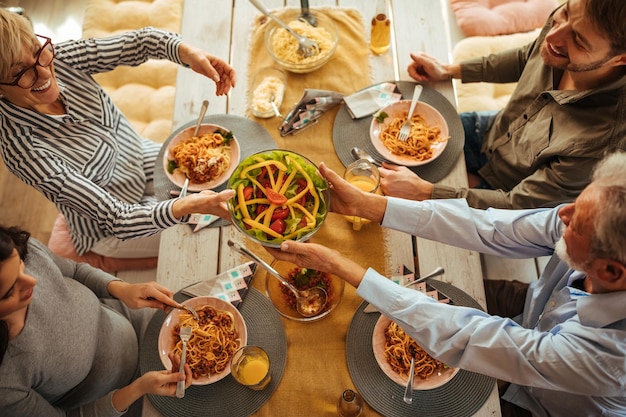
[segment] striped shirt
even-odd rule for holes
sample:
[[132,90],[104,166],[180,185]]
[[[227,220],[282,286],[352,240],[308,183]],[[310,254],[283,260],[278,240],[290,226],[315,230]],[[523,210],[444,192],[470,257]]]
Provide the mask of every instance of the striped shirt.
[[60,116],[52,116],[16,106],[4,99],[0,101],[0,126],[2,158],[9,170],[27,184],[33,186],[53,202],[65,217],[78,253],[82,255],[97,241],[111,235],[123,240],[153,235],[182,221],[172,215],[173,200],[161,202],[147,201],[143,195],[147,186],[153,182],[156,159],[161,145],[141,137],[103,89],[96,83],[91,74],[109,71],[120,65],[136,66],[150,59],[167,59],[182,65],[177,49],[182,42],[178,35],[149,27],[106,38],[69,41],[55,45],[54,69],[67,114]]

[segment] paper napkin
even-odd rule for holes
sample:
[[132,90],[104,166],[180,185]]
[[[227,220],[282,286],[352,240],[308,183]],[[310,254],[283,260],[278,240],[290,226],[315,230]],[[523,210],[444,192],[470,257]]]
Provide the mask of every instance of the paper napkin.
[[251,261],[221,273],[211,278],[196,283],[181,290],[182,293],[192,297],[205,296],[212,296],[217,297],[232,304],[238,308],[248,292],[249,284],[253,277],[257,267],[255,262]]
[[317,123],[318,119],[328,110],[342,102],[343,95],[339,93],[327,90],[305,89],[302,97],[299,101],[290,111],[285,118],[283,123],[280,128],[281,136],[293,135]]
[[343,100],[350,115],[353,119],[357,119],[371,115],[380,109],[388,105],[401,100],[401,93],[395,93],[396,84],[386,82],[374,85],[351,95],[345,96]]

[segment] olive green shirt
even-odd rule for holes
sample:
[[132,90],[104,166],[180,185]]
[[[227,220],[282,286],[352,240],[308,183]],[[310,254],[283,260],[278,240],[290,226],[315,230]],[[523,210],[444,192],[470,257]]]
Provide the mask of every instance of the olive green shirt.
[[472,207],[520,208],[553,207],[561,203],[570,202],[589,184],[592,168],[607,152],[626,148],[626,75],[615,81],[596,89],[581,91],[557,90],[563,71],[546,66],[540,54],[540,46],[551,26],[551,17],[536,40],[525,47],[463,62],[461,66],[463,82],[492,82],[496,83],[519,82],[508,104],[497,115],[492,126],[488,129],[483,140],[482,151],[487,155],[488,163],[478,171],[494,190],[456,188],[435,184],[432,198],[465,198]]

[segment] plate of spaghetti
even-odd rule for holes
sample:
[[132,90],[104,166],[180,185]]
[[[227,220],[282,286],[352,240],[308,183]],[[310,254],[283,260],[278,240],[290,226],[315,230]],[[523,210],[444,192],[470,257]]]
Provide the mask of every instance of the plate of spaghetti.
[[296,299],[294,294],[276,278],[268,273],[266,273],[265,284],[266,282],[266,293],[278,313],[285,317],[296,321],[307,322],[316,321],[325,317],[333,311],[339,304],[343,296],[345,285],[345,281],[335,275],[311,269],[302,268],[292,263],[286,261],[274,260],[271,265],[276,270],[292,284],[298,289],[303,290],[317,286],[323,288],[327,294],[327,303],[323,310],[317,315],[312,317],[304,317],[299,314],[296,308]]
[[239,162],[240,156],[239,144],[231,131],[221,126],[212,124],[201,124],[197,137],[193,136],[195,125],[185,129],[176,134],[168,144],[163,159],[165,173],[172,182],[181,188],[186,178],[189,178],[189,191],[200,191],[214,188],[224,183],[229,177]]
[[374,355],[377,362],[382,371],[391,379],[399,385],[405,386],[410,368],[411,358],[411,352],[416,356],[413,384],[413,389],[420,390],[427,390],[436,388],[445,384],[455,376],[459,369],[447,367],[444,363],[433,358],[427,353],[394,322],[383,315],[381,315],[374,327],[372,338]]
[[185,310],[175,309],[168,314],[160,330],[158,341],[158,349],[161,362],[166,369],[171,369],[171,362],[167,354],[173,351],[180,355],[182,346],[179,336],[180,325],[192,326],[192,335],[187,345],[186,362],[190,366],[193,376],[193,385],[207,385],[218,381],[230,374],[230,361],[235,351],[247,343],[247,329],[242,315],[232,304],[218,298],[205,296],[192,298],[181,303],[195,308],[200,317],[199,321],[195,320],[193,316]]
[[315,164],[303,156],[293,152],[276,149],[254,154],[242,160],[229,179],[228,187],[236,191],[235,195],[228,203],[229,212],[234,225],[249,237],[262,245],[277,248],[284,240],[307,240],[321,227],[326,217],[329,198],[328,185],[326,181],[319,173]]
[[398,140],[399,131],[407,119],[410,104],[410,100],[401,100],[383,108],[374,115],[370,127],[370,138],[373,145],[380,155],[390,161],[399,165],[410,166],[418,166],[434,161],[444,150],[449,140],[449,131],[445,119],[438,110],[426,103],[419,101],[411,119],[411,132],[406,142]]

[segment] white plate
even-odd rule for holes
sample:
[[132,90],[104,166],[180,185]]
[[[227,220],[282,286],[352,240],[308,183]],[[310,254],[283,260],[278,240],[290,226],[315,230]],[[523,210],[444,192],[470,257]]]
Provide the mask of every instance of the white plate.
[[[192,298],[181,303],[197,309],[206,306],[211,306],[218,310],[231,312],[235,319],[235,327],[241,342],[240,346],[245,346],[247,343],[247,328],[242,315],[232,304],[216,297],[205,296]],[[177,341],[174,340],[174,330],[179,321],[178,318],[182,310],[177,309],[173,309],[167,316],[160,330],[158,341],[158,350],[161,361],[165,369],[171,369],[172,364],[168,356]],[[192,385],[204,385],[211,384],[220,380],[230,374],[230,366],[227,366],[225,370],[217,374],[213,374],[209,377],[203,377],[193,381]]]
[[[382,371],[393,381],[402,386],[406,386],[406,378],[393,370],[389,364],[384,354],[386,340],[385,339],[385,330],[392,321],[388,318],[381,314],[374,328],[372,338],[374,355],[377,362]],[[459,368],[447,368],[438,375],[432,375],[427,380],[416,376],[413,380],[413,389],[418,390],[427,390],[439,387],[451,380],[458,372]]]
[[[228,180],[232,173],[239,163],[240,157],[240,148],[237,140],[234,136],[230,142],[231,152],[231,159],[229,168],[220,176],[209,182],[201,183],[190,183],[187,190],[195,192],[216,188]],[[195,124],[181,131],[168,143],[166,151],[164,152],[163,161],[164,170],[170,181],[182,188],[184,182],[186,177],[184,173],[179,170],[175,170],[172,174],[168,172],[168,164],[171,159],[170,154],[170,150],[183,140],[192,137],[195,126]],[[198,134],[200,136],[206,133],[212,133],[218,130],[225,132],[230,130],[226,128],[218,125],[206,123],[201,125]]]
[[[448,142],[447,140],[433,144],[431,147],[433,154],[431,158],[424,160],[419,160],[413,157],[394,154],[388,149],[384,145],[379,136],[384,129],[387,123],[397,117],[401,117],[404,113],[408,113],[410,106],[410,100],[401,100],[381,109],[380,113],[385,112],[389,116],[383,123],[379,123],[374,116],[370,126],[370,138],[373,145],[380,155],[392,162],[399,165],[410,166],[418,166],[426,164],[436,159],[444,150]],[[438,110],[424,102],[418,101],[414,112],[421,115],[425,118],[427,126],[438,125],[441,127],[441,137],[446,139],[449,135],[449,130],[445,119]]]

